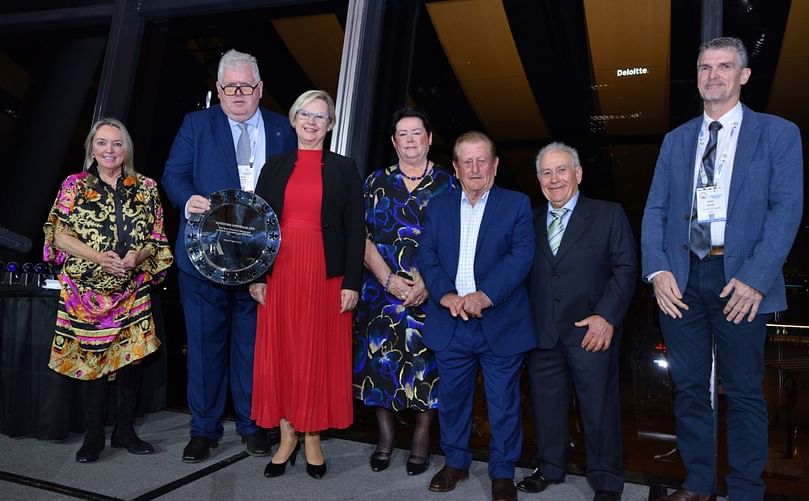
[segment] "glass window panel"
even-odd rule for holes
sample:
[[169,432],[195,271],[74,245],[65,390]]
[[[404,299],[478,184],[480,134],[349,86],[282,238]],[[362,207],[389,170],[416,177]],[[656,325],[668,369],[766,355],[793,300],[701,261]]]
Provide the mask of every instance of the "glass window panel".
[[[0,36],[0,170],[3,180],[0,199],[0,224],[31,239],[34,244],[25,259],[41,260],[42,240],[42,226],[61,182],[67,175],[82,170],[84,154],[83,143],[91,122],[108,28],[104,27],[70,31],[23,33],[12,33]],[[13,256],[18,261],[22,256]]]

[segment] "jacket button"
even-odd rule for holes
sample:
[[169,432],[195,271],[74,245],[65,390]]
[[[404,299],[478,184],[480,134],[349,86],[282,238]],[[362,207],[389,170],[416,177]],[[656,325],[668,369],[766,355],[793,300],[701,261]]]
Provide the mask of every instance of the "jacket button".
[[691,216],[689,213],[687,213],[684,215],[684,219],[686,220],[690,220]]
[[324,224],[321,226],[325,229],[328,229],[329,227],[329,225],[328,224]]
[[559,279],[560,277],[560,275],[558,274],[554,274],[553,277],[555,279]]
[[689,246],[686,244],[685,243],[682,247],[682,248],[684,251],[688,251],[689,250]]
[[558,303],[562,300],[561,299],[560,297],[554,297],[554,302]]

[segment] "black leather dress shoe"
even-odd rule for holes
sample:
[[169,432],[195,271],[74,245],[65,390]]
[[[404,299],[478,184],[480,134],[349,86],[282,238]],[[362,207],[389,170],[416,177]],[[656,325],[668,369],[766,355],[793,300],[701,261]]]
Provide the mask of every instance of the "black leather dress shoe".
[[621,497],[620,493],[613,491],[598,489],[595,493],[593,501],[620,501]]
[[524,477],[520,482],[516,484],[516,488],[524,492],[535,493],[541,492],[551,485],[562,483],[558,480],[550,480],[544,477],[539,468],[535,468],[533,472],[528,476]]
[[218,442],[203,436],[193,436],[183,451],[182,461],[188,463],[197,463],[207,458],[210,454],[210,449],[214,448],[218,446]]
[[260,430],[250,434],[242,436],[241,440],[245,445],[246,450],[251,456],[262,457],[267,456],[271,454],[271,440],[266,430]]

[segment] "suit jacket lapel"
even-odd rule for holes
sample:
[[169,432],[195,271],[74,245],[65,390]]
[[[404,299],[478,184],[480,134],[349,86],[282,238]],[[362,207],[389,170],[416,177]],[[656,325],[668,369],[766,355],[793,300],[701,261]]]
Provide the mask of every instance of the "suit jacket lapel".
[[[699,134],[703,119],[701,115],[698,119],[693,120],[686,125],[686,133],[681,136],[684,142],[682,146],[682,153],[684,160],[685,178],[687,182],[684,192],[685,198],[683,201],[684,206],[692,210],[692,206],[694,197],[695,177],[695,167],[697,146],[699,141]],[[674,170],[677,166],[670,166]]]
[[485,210],[481,222],[476,243],[476,256],[478,255],[478,251],[488,228],[495,220],[495,213],[497,209],[497,204],[499,200],[499,194],[496,187],[493,185],[489,192]]
[[221,111],[213,116],[211,126],[212,130],[211,139],[216,145],[215,150],[220,152],[220,164],[224,172],[224,177],[228,180],[228,184],[235,186],[241,186],[236,163],[236,158],[235,149],[232,138],[232,132],[225,112]]
[[[573,247],[578,239],[583,235],[590,223],[590,219],[592,215],[588,200],[581,193],[575,207],[568,221],[567,227],[565,228],[559,248],[555,257],[557,262],[563,258],[569,249]],[[546,244],[547,245],[550,253],[550,247]]]
[[727,215],[729,216],[734,206],[734,202],[738,197],[741,187],[748,176],[747,171],[750,167],[761,132],[759,122],[755,113],[743,105],[743,117],[734,158],[730,186]]
[[547,228],[548,224],[547,221],[549,209],[549,204],[545,201],[544,210],[539,211],[535,224],[535,230],[537,241],[537,246],[542,253],[546,260],[553,264],[556,258],[551,251],[548,239]]
[[452,248],[451,253],[452,262],[454,262],[453,273],[451,278],[453,282],[457,274],[459,253],[460,251],[460,213],[462,189],[458,189],[456,194],[452,198],[452,202],[450,212],[450,228],[453,233],[451,238]]

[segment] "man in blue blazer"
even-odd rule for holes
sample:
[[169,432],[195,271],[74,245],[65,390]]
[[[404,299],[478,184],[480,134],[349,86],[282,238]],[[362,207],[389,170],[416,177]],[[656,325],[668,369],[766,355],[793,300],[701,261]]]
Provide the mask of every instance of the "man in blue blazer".
[[528,367],[534,423],[538,447],[534,471],[516,485],[518,489],[528,492],[541,492],[550,485],[563,482],[566,474],[569,448],[568,415],[572,388],[575,387],[585,433],[588,481],[596,493],[593,501],[619,501],[623,488],[624,476],[618,372],[621,324],[631,301],[637,278],[636,244],[627,218],[619,204],[587,198],[578,191],[582,171],[577,150],[556,141],[542,148],[536,158],[537,176],[548,203],[536,209],[534,219],[537,249],[528,282],[528,288],[539,347],[529,353]]
[[217,91],[221,104],[186,115],[175,139],[165,166],[162,182],[170,201],[182,212],[176,250],[180,290],[187,330],[188,402],[192,414],[191,439],[183,453],[183,462],[198,462],[208,457],[210,449],[216,446],[223,433],[221,421],[229,382],[236,415],[236,427],[249,453],[256,455],[269,455],[271,443],[266,431],[259,430],[250,418],[251,411],[254,345],[256,328],[255,303],[249,295],[247,286],[222,286],[207,280],[191,264],[184,247],[185,224],[189,214],[203,212],[211,208],[207,195],[223,189],[243,189],[252,191],[267,157],[293,149],[297,143],[287,118],[259,107],[263,87],[255,57],[232,50],[221,57],[218,69]]
[[472,458],[468,445],[471,429],[473,404],[478,368],[482,370],[488,407],[491,438],[489,467],[493,500],[513,500],[517,498],[514,483],[515,464],[522,449],[519,376],[525,352],[536,346],[525,283],[534,255],[534,237],[529,200],[525,195],[494,187],[498,163],[493,142],[481,132],[468,132],[457,139],[453,151],[453,165],[462,189],[432,199],[427,207],[425,227],[420,242],[419,267],[430,296],[426,309],[423,339],[426,346],[435,351],[440,376],[439,395],[439,415],[442,447],[446,456],[446,465],[432,478],[429,489],[438,492],[451,491],[459,481],[467,478]]
[[762,390],[766,325],[771,313],[786,309],[785,291],[782,267],[794,240],[802,214],[803,165],[800,134],[796,125],[778,117],[754,112],[739,102],[740,90],[750,77],[746,50],[740,39],[725,37],[703,43],[697,62],[697,83],[704,107],[704,115],[688,122],[666,135],[659,155],[644,214],[641,239],[643,278],[652,283],[660,312],[660,322],[667,348],[669,368],[676,387],[675,408],[677,443],[687,474],[681,489],[664,499],[680,501],[707,500],[716,489],[716,435],[709,391],[712,361],[712,344],[716,345],[716,360],[720,384],[728,401],[727,432],[729,474],[726,478],[728,495],[733,501],[763,499],[764,485],[761,476],[767,462],[767,411]]

